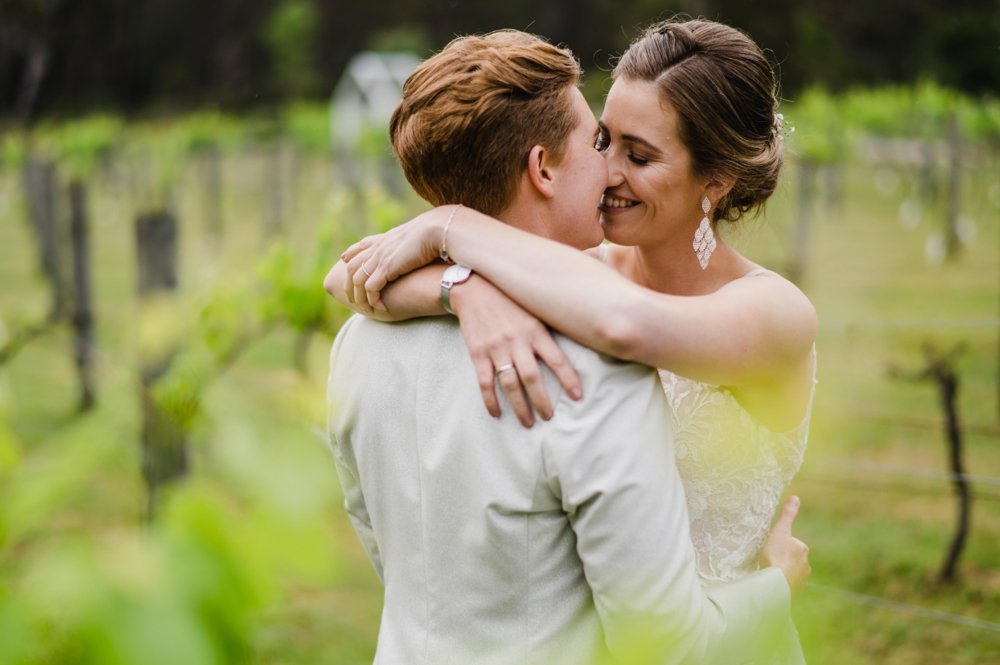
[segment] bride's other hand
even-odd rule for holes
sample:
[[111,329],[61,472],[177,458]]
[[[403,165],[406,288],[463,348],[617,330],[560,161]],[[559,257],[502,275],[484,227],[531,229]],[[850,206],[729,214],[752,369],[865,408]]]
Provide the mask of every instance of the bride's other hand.
[[800,501],[797,496],[792,496],[785,503],[779,516],[761,550],[759,558],[762,567],[776,566],[784,573],[793,593],[801,592],[805,587],[811,572],[811,567],[808,560],[809,548],[805,543],[792,535],[792,527],[799,511]]
[[438,259],[446,225],[452,220],[457,207],[450,205],[432,209],[384,233],[367,237],[347,249],[341,256],[347,267],[347,280],[346,287],[352,302],[365,300],[370,307],[380,311],[385,309],[380,294],[387,284],[415,269],[433,262]]
[[574,399],[580,399],[582,390],[578,375],[545,325],[484,279],[475,277],[452,292],[452,302],[476,372],[484,404],[492,416],[499,417],[501,411],[496,392],[497,381],[522,425],[532,427],[536,413],[546,421],[553,416],[553,406],[545,387],[539,362],[543,363],[552,371],[565,391]]

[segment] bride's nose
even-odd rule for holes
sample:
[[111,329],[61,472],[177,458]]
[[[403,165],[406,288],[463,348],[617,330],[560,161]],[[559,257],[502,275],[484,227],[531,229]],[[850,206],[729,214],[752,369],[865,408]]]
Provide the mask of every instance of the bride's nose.
[[620,160],[616,158],[611,150],[608,150],[603,153],[608,169],[608,187],[613,188],[623,183],[625,179],[623,170],[620,167]]

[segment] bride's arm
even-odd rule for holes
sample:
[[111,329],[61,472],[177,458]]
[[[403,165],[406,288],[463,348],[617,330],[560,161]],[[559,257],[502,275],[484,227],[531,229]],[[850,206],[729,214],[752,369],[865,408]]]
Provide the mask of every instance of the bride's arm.
[[[671,296],[644,288],[572,248],[510,227],[472,210],[460,208],[444,236],[445,224],[454,206],[434,209],[380,237],[363,240],[344,253],[356,288],[353,297],[380,305],[379,291],[397,276],[436,257],[444,240],[450,258],[474,269],[536,316],[586,345],[618,357],[668,369],[697,380],[715,384],[736,386],[767,383],[786,378],[808,358],[816,328],[815,313],[807,298],[787,280],[758,278],[735,281],[709,296]],[[363,259],[371,270],[371,278],[357,271]]]
[[324,289],[336,300],[355,312],[376,320],[387,322],[394,322],[423,317],[444,315],[446,313],[439,302],[439,283],[446,266],[442,264],[432,264],[420,268],[387,286],[382,293],[383,306],[376,309],[370,306],[366,299],[355,299],[349,296],[348,284],[350,283],[346,264],[342,261],[338,261],[327,274],[323,283]]
[[[553,372],[562,386],[574,400],[582,396],[579,378],[546,326],[482,277],[473,275],[469,280],[452,290],[451,305],[459,321],[476,373],[484,404],[491,415],[499,418],[501,411],[495,388],[499,383],[519,421],[528,428],[533,424],[535,412],[546,421],[553,416],[552,404],[544,385],[539,360]],[[390,322],[447,314],[440,302],[440,280],[446,266],[435,263],[410,272],[386,287],[382,293],[382,307],[374,310],[365,299],[348,299],[348,271],[342,260],[329,271],[324,281],[324,289],[337,300],[359,314],[381,321]],[[494,369],[512,364],[514,369],[495,374]]]

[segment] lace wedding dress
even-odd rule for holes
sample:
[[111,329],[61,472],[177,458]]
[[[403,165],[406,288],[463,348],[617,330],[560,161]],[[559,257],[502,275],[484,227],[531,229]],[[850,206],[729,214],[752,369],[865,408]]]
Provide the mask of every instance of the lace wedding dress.
[[809,423],[808,413],[798,427],[788,432],[775,433],[766,428],[744,409],[729,391],[681,377],[661,369],[659,374],[672,411],[677,465],[684,484],[691,522],[691,532],[698,558],[699,573],[704,582],[710,583],[731,581],[757,569],[757,554],[767,535],[783,492],[800,467],[805,453]]
[[[696,550],[699,574],[705,584],[733,581],[757,569],[757,554],[767,535],[783,492],[802,464],[806,447],[812,399],[810,394],[809,409],[799,426],[787,432],[773,433],[746,411],[728,390],[687,379],[665,370],[659,370],[660,378],[672,411],[676,460],[685,489],[691,521],[691,534]],[[775,665],[801,664],[805,662],[794,626],[790,622],[776,649],[764,659],[748,655],[748,662]]]

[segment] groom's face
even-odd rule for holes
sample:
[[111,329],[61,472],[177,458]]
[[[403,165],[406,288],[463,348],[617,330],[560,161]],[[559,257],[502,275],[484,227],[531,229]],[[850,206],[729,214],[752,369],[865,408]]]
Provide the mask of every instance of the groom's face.
[[574,87],[568,92],[572,95],[572,112],[576,117],[576,127],[567,138],[561,160],[556,168],[555,193],[553,199],[555,213],[549,216],[546,231],[547,237],[580,249],[594,247],[603,241],[603,232],[600,222],[600,204],[604,191],[608,184],[608,170],[606,160],[595,147],[599,130],[598,123],[580,91]]

